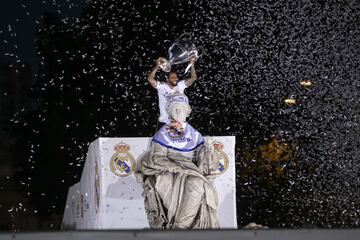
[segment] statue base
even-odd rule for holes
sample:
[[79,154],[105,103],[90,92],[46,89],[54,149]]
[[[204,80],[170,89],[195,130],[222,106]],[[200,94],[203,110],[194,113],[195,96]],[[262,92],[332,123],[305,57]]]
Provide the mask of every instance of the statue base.
[[[143,154],[144,154],[150,145],[152,138],[138,137],[140,138],[99,138],[90,144],[83,170],[80,182],[70,187],[68,193],[62,225],[62,229],[140,229],[149,228],[148,222],[144,207],[144,200],[142,196],[143,188],[136,180],[134,174],[136,160]],[[219,198],[218,215],[221,228],[237,228],[236,213],[236,191],[235,184],[236,180],[235,169],[235,136],[217,136],[213,138],[215,143],[214,146],[220,162],[218,168],[217,177],[214,182]]]

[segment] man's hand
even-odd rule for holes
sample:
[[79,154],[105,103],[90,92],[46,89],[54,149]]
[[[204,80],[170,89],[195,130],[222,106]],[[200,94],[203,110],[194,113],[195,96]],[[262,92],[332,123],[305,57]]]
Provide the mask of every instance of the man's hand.
[[160,59],[162,58],[160,57],[155,60],[155,64],[158,68],[159,67],[161,63]]
[[194,65],[197,59],[195,57],[191,58],[192,59],[188,62],[193,65]]

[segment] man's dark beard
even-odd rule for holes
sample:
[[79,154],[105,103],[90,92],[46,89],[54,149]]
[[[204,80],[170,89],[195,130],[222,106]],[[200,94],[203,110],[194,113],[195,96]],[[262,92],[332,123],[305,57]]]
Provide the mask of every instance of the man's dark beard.
[[169,80],[170,85],[175,86],[177,86],[178,81],[177,81],[174,83],[173,83],[170,81]]

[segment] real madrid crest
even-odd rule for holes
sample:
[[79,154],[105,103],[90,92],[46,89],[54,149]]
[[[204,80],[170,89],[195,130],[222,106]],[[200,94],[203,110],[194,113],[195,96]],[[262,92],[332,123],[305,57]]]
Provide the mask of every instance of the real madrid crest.
[[229,160],[227,155],[223,150],[223,144],[219,142],[215,141],[214,143],[214,147],[217,155],[217,157],[219,161],[218,166],[218,170],[217,168],[216,174],[218,174],[219,175],[224,173],[228,168],[229,164]]
[[128,144],[122,142],[116,145],[115,144],[114,150],[116,151],[111,158],[110,163],[110,167],[112,172],[116,175],[121,177],[125,177],[130,175],[134,172],[135,164],[135,160],[133,156],[129,153],[130,147]]

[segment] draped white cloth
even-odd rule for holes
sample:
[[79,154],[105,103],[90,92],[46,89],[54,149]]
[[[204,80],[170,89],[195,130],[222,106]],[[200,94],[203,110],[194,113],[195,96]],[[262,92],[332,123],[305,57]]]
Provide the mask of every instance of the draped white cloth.
[[150,227],[158,229],[199,229],[218,228],[219,224],[217,214],[217,209],[218,201],[216,189],[214,188],[213,181],[216,175],[214,174],[218,166],[218,160],[214,150],[211,138],[207,137],[204,143],[192,151],[186,152],[171,149],[154,142],[152,144],[150,150],[143,155],[137,162],[136,170],[135,174],[139,182],[142,183],[144,189],[145,207]]

